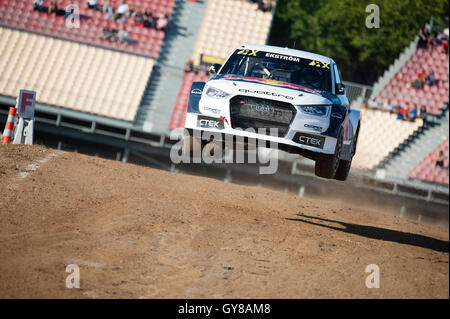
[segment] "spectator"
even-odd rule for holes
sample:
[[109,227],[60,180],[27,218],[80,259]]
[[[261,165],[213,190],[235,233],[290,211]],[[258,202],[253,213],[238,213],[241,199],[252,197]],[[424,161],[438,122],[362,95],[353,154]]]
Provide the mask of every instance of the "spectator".
[[117,13],[116,20],[126,16],[129,10],[129,7],[125,0],[119,4],[117,8]]
[[144,17],[141,11],[137,11],[135,15],[134,16],[134,21],[136,25],[143,27],[144,25]]
[[415,88],[418,89],[422,89],[425,83],[425,80],[427,75],[425,71],[426,70],[422,70],[417,73],[416,78],[410,85]]
[[134,6],[130,7],[130,8],[126,14],[127,19],[128,18],[133,18],[134,20],[134,18],[137,13],[136,8]]
[[442,168],[444,168],[444,153],[441,149],[436,157],[436,158],[435,166],[437,167],[438,166]]
[[393,109],[393,105],[390,100],[388,100],[384,102],[383,109],[385,111],[391,112],[392,114]]
[[436,84],[437,86],[437,80],[436,80],[434,75],[434,71],[431,71],[426,77],[426,83],[430,86],[434,85]]
[[407,107],[400,107],[397,115],[397,119],[400,120],[407,120],[409,115],[409,105],[405,106]]
[[99,8],[99,4],[98,0],[88,0],[88,8],[91,9],[98,10]]
[[449,53],[449,49],[448,36],[447,39],[443,39],[442,42],[442,47],[441,51],[447,55],[448,58]]
[[40,11],[38,12],[43,12],[44,10],[44,0],[34,0],[34,5],[33,10]]
[[368,105],[370,109],[376,109],[377,107],[377,102],[375,101],[375,97],[373,97],[369,100]]
[[102,8],[102,13],[107,13],[113,11],[113,8],[110,3],[110,0],[106,0],[103,5]]
[[144,13],[144,27],[153,28],[155,28],[155,18],[154,18],[152,13],[150,9],[148,8],[147,8]]
[[423,119],[424,122],[426,122],[427,118],[427,110],[425,105],[422,105],[420,108],[419,113],[418,111],[418,116]]
[[117,36],[118,32],[116,29],[112,29],[112,28],[108,26],[103,29],[103,39],[105,39],[109,41],[117,41]]
[[129,32],[125,30],[126,29],[122,26],[118,32],[117,36],[120,43],[126,43],[128,40]]
[[156,24],[156,29],[159,30],[165,31],[167,30],[168,22],[168,17],[166,13],[164,13],[157,19]]
[[429,28],[424,27],[419,30],[419,35],[418,48],[427,48],[428,45],[430,40],[430,33],[428,29]]
[[108,20],[109,20],[114,16],[114,12],[113,8],[110,3],[110,0],[106,0],[102,7],[102,11],[105,15],[105,19]]
[[416,118],[419,110],[418,111],[418,107],[415,103],[414,105],[415,106],[408,110],[410,111],[409,112],[408,117],[410,121],[415,121]]
[[50,15],[54,15],[56,16],[58,12],[58,7],[55,0],[54,0],[52,1],[51,1],[49,6],[48,9],[48,14]]

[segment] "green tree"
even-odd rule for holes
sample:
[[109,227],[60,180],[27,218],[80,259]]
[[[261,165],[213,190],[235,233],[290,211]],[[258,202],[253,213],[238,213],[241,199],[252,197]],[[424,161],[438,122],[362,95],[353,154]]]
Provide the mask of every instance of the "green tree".
[[[420,28],[430,21],[431,17],[448,16],[449,4],[448,0],[369,0],[365,1],[357,0],[279,0],[275,14],[269,41],[273,45],[289,47],[313,52],[332,57],[341,67],[344,79],[366,83],[372,83],[398,56],[417,34]],[[366,6],[372,3],[378,5],[380,9],[380,28],[367,28],[365,23],[367,15]]]

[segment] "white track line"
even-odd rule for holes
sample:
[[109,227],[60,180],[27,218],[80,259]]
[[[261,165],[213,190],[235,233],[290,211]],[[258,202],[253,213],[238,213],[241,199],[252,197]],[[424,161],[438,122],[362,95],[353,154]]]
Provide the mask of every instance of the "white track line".
[[39,164],[44,164],[51,160],[51,159],[60,155],[60,153],[58,152],[54,152],[50,153],[46,156],[45,157],[30,164],[26,167],[24,172],[19,172],[18,175],[19,178],[24,179],[28,177],[30,173],[37,170],[40,166]]

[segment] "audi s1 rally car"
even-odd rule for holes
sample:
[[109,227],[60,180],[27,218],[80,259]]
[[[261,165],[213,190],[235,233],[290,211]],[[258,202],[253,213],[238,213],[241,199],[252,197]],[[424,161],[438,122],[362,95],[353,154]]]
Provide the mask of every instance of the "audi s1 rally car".
[[337,64],[330,58],[316,54],[292,49],[261,45],[243,45],[234,52],[223,65],[212,65],[209,71],[214,75],[206,82],[194,82],[191,88],[185,124],[184,151],[186,155],[192,156],[192,150],[198,143],[202,147],[206,141],[199,141],[194,132],[206,132],[219,133],[223,137],[229,135],[277,143],[279,149],[304,156],[315,161],[315,172],[317,176],[330,179],[346,180],[356,148],[360,124],[360,112],[350,108],[344,85]]

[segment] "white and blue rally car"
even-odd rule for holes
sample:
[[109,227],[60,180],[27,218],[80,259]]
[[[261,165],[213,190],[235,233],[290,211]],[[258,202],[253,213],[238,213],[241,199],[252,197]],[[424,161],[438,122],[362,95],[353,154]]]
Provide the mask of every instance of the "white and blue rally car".
[[[195,131],[218,133],[225,141],[225,135],[277,143],[278,148],[285,151],[302,155],[315,161],[315,174],[320,177],[331,179],[346,180],[356,148],[360,124],[360,112],[350,108],[345,86],[336,63],[330,58],[320,55],[292,49],[261,45],[243,45],[234,52],[223,65],[212,65],[210,71],[213,75],[208,82],[194,82],[191,89],[185,123],[184,153],[190,157],[196,144],[201,148],[209,141],[196,138]],[[269,129],[276,129],[276,134],[271,134]]]

